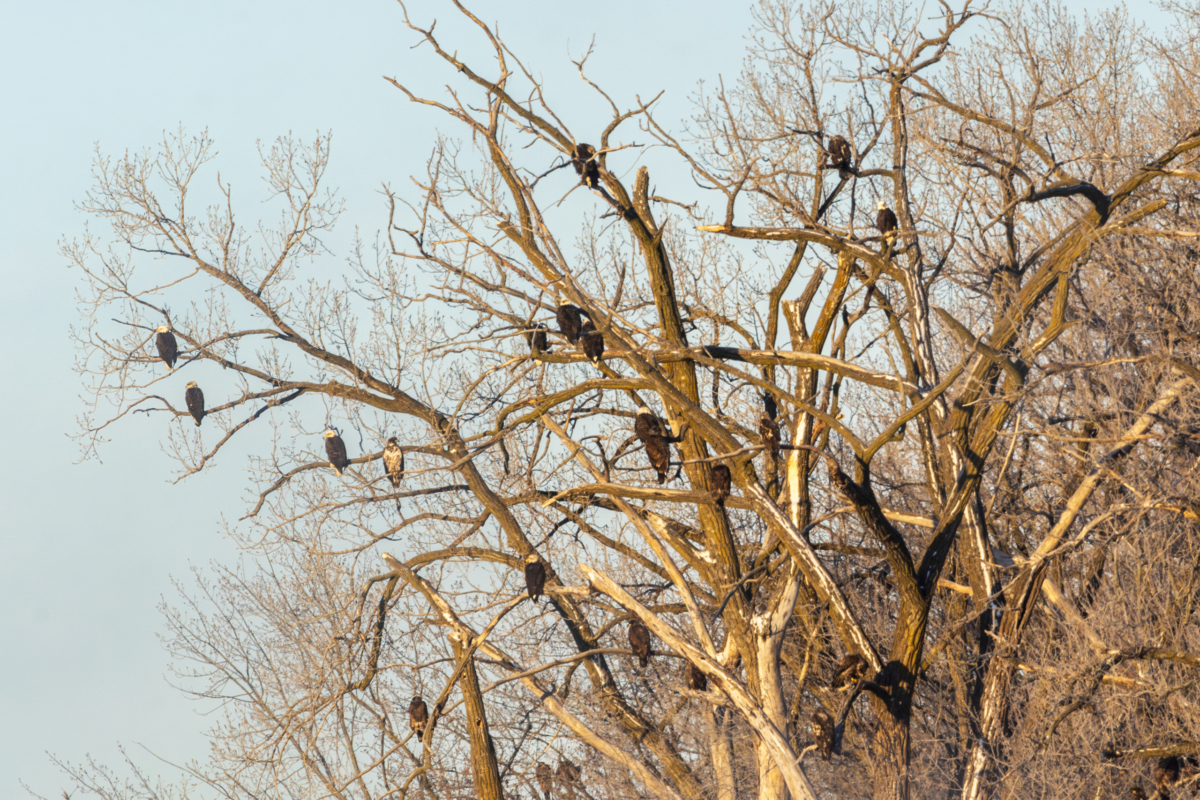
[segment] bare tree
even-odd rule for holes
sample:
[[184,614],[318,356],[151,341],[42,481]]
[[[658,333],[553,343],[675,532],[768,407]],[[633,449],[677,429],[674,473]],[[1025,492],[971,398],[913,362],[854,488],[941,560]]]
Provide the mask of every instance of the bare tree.
[[[1104,796],[1111,786],[1160,792],[1194,781],[1197,748],[1195,599],[1200,591],[1197,494],[1198,414],[1197,155],[1195,8],[1181,6],[1178,38],[1156,37],[1115,12],[1082,23],[1053,7],[762,2],[745,74],[699,98],[686,140],[655,116],[653,99],[623,107],[575,68],[612,119],[603,131],[572,131],[525,63],[457,0],[487,49],[441,42],[431,23],[405,17],[420,43],[460,82],[439,100],[392,79],[400,97],[446,116],[461,139],[439,138],[414,192],[390,192],[386,234],[359,247],[343,284],[302,276],[341,207],[322,187],[330,141],[280,141],[262,154],[281,220],[252,236],[238,223],[228,186],[205,199],[209,139],[168,136],[158,152],[97,161],[97,186],[82,207],[112,228],[63,247],[86,277],[80,363],[95,402],[80,435],[88,453],[121,418],[141,412],[164,420],[181,479],[206,470],[234,439],[249,441],[255,496],[232,534],[261,557],[258,570],[205,577],[168,616],[172,646],[191,691],[227,704],[212,760],[191,774],[224,796],[682,798]],[[210,361],[224,368],[203,419],[192,422],[178,384]],[[147,783],[121,790],[98,765],[66,766],[83,787],[109,797],[166,797]],[[703,195],[656,195],[648,165],[687,174]],[[177,340],[179,362],[169,369],[152,344],[163,327]],[[527,597],[526,565],[544,568],[544,600]],[[383,459],[391,436],[405,456],[403,471]],[[405,719],[419,699],[429,718]]]

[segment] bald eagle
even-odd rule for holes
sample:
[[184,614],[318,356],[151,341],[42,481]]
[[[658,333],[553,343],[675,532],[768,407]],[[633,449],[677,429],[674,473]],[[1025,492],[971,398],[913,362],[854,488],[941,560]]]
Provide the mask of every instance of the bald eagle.
[[193,416],[196,426],[199,427],[206,413],[203,392],[194,381],[187,382],[185,394],[185,402],[190,414]]
[[731,473],[729,467],[724,464],[716,464],[712,469],[712,487],[711,491],[714,502],[719,506],[723,506],[730,495],[731,487]]
[[662,433],[658,418],[646,407],[642,406],[638,410],[635,420],[635,433],[643,444],[651,464],[657,474],[657,483],[661,485],[665,481],[670,461],[670,447]]
[[602,360],[604,349],[604,342],[602,334],[596,329],[592,320],[588,319],[582,323],[579,340],[581,348],[588,359],[598,367]]
[[812,722],[813,736],[823,759],[829,761],[834,752],[835,746],[835,728],[834,721],[831,715],[823,709],[818,708],[812,715]]
[[641,667],[645,668],[648,664],[652,654],[651,645],[651,636],[649,631],[639,619],[635,618],[629,623],[628,634],[629,643],[634,655],[638,657]]
[[779,461],[781,442],[779,425],[765,413],[759,416],[758,431],[764,450],[764,470],[767,480],[768,486],[774,485],[777,476]]
[[773,420],[777,418],[778,414],[778,405],[773,395],[766,391],[763,396],[764,411],[769,418]]
[[538,323],[525,331],[525,337],[531,352],[536,353],[548,352],[547,329],[544,324]]
[[838,134],[829,138],[826,149],[830,157],[829,167],[838,169],[841,177],[845,177],[850,174],[852,157],[851,149],[847,140]]
[[404,453],[399,445],[396,437],[390,437],[385,446],[382,458],[385,468],[385,473],[393,488],[398,488],[404,477],[405,466],[404,461]]
[[556,314],[559,330],[573,346],[578,342],[581,330],[581,308],[571,304],[565,297],[559,300]]
[[849,688],[856,684],[858,680],[866,674],[867,666],[863,657],[855,652],[845,656],[840,662],[830,683],[830,687],[834,689]]
[[423,739],[426,727],[428,723],[428,710],[425,702],[418,694],[412,698],[409,707],[410,726],[418,739]]
[[161,326],[156,329],[156,347],[161,360],[166,363],[169,368],[173,369],[177,360],[178,354],[178,348],[176,338],[168,326]]
[[707,676],[700,668],[693,663],[689,661],[688,670],[688,687],[693,690],[702,692],[707,690]]
[[553,775],[551,767],[543,762],[539,762],[535,770],[537,782],[539,787],[545,795],[545,800],[550,800],[553,786]]
[[559,763],[556,770],[556,779],[563,785],[570,786],[579,780],[580,776],[580,768],[570,760],[562,759]]
[[536,553],[530,553],[526,558],[526,564],[524,570],[527,591],[530,599],[536,602],[538,597],[542,595],[546,579],[546,569]]
[[599,183],[599,166],[597,161],[595,148],[585,143],[578,143],[575,148],[575,155],[572,162],[575,170],[580,177],[582,184],[590,188],[596,188]]
[[886,241],[890,241],[894,235],[897,228],[897,218],[894,212],[887,205],[882,199],[877,205],[876,226]]
[[349,462],[345,445],[341,437],[331,428],[324,433],[325,446],[329,464],[339,476],[343,475],[343,470],[348,466]]

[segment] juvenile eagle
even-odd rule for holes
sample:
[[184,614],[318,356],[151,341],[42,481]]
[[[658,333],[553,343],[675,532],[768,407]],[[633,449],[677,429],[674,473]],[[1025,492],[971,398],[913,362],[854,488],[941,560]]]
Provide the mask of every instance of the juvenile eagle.
[[156,347],[161,360],[166,363],[169,368],[173,369],[177,360],[178,354],[177,340],[168,326],[161,326],[156,329]]
[[812,724],[813,736],[823,760],[829,761],[833,755],[835,742],[835,729],[834,720],[828,712],[819,708],[812,714]]
[[404,476],[405,464],[403,451],[399,445],[396,437],[390,437],[385,446],[382,457],[386,475],[393,488],[398,488]]
[[570,303],[565,297],[559,300],[556,312],[556,317],[559,330],[573,346],[578,342],[581,330],[581,309]]
[[546,569],[536,553],[530,553],[526,558],[524,573],[527,590],[530,599],[536,602],[538,597],[542,595],[546,579]]
[[193,417],[198,428],[206,413],[203,392],[194,381],[186,383],[185,400],[189,412]]
[[852,686],[862,677],[866,674],[867,666],[863,657],[855,652],[845,656],[839,664],[830,683],[830,687],[834,689],[848,688]]
[[876,226],[886,241],[890,241],[897,229],[897,218],[894,212],[887,205],[882,199],[877,205]]
[[324,433],[325,445],[328,462],[338,475],[342,476],[344,469],[348,466],[349,462],[345,445],[341,437],[334,430],[330,429]]
[[580,177],[583,184],[589,188],[596,188],[599,184],[599,166],[597,161],[595,148],[585,143],[578,143],[575,148],[575,155],[572,162],[575,170]]
[[652,466],[656,471],[658,484],[664,483],[669,469],[670,457],[670,447],[662,433],[658,418],[646,407],[642,406],[638,410],[635,420],[635,433],[643,444],[648,457]]
[[556,771],[556,777],[561,785],[570,786],[578,781],[581,775],[580,768],[570,760],[562,759],[558,764]]
[[707,676],[700,668],[693,663],[689,661],[688,670],[688,688],[699,692],[707,691]]
[[428,723],[428,711],[425,701],[418,695],[412,698],[409,708],[410,726],[414,733],[418,739],[423,739],[426,727]]
[[553,774],[550,766],[540,761],[535,769],[537,782],[539,787],[545,795],[545,800],[550,800],[553,786]]
[[729,467],[724,464],[716,464],[712,469],[712,488],[711,493],[714,501],[718,506],[723,506],[730,495],[731,489],[731,473]]
[[838,134],[829,138],[826,149],[830,157],[829,167],[838,169],[841,177],[846,177],[850,172],[852,157],[851,149],[847,140]]
[[649,631],[639,619],[635,618],[630,623],[628,630],[628,638],[631,649],[640,662],[641,667],[645,668],[648,664],[652,654],[651,645],[651,636]]
[[580,345],[585,355],[592,363],[598,367],[602,360],[604,351],[604,342],[602,334],[596,329],[592,320],[588,319],[582,323],[579,336]]
[[524,334],[531,352],[536,353],[548,352],[547,329],[543,323],[538,323],[526,330]]

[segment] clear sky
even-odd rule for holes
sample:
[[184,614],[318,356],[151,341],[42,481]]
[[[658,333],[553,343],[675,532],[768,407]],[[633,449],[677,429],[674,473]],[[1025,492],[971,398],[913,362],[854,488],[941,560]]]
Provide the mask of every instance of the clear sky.
[[[152,769],[155,765],[139,744],[176,763],[204,757],[207,720],[167,682],[157,603],[174,597],[172,577],[189,582],[189,570],[215,559],[232,563],[238,553],[219,533],[220,520],[244,513],[243,473],[236,457],[182,486],[166,483],[171,464],[158,447],[162,421],[138,419],[117,427],[99,462],[76,463],[75,416],[83,409],[68,330],[78,316],[73,296],[81,277],[57,254],[57,239],[81,233],[85,219],[72,208],[88,189],[94,146],[112,155],[156,144],[164,129],[208,130],[217,143],[222,179],[232,182],[245,220],[263,194],[255,145],[291,131],[309,140],[316,131],[334,131],[333,156],[327,180],[348,202],[326,269],[337,271],[355,226],[369,236],[386,220],[378,189],[385,180],[400,189],[421,168],[439,118],[408,103],[380,77],[388,74],[432,93],[449,77],[443,65],[417,50],[393,0],[272,0],[190,3],[132,0],[115,3],[51,0],[6,4],[0,42],[0,260],[4,291],[0,293],[0,417],[6,428],[0,488],[0,799],[24,796],[18,781],[51,798],[65,785],[46,753],[77,761],[89,754],[117,766],[119,743]],[[751,18],[749,2],[621,0],[585,4],[559,0],[468,3],[483,20],[498,20],[507,43],[548,83],[552,97],[577,133],[603,122],[603,109],[584,97],[568,59],[580,57],[595,33],[597,48],[588,70],[621,103],[667,90],[657,115],[661,122],[684,119],[697,81],[737,75]],[[466,53],[480,41],[455,24],[453,7],[443,0],[412,0],[408,7],[417,22],[436,18],[447,48]],[[1072,2],[1079,10],[1113,4]]]

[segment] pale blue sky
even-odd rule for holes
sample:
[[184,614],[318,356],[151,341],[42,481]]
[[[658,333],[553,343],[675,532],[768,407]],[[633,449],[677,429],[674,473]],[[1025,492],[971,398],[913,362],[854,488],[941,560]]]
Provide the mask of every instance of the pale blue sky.
[[[144,0],[105,2],[6,3],[0,42],[0,260],[6,291],[0,295],[0,358],[3,362],[0,417],[7,429],[0,481],[0,799],[22,796],[19,778],[43,795],[56,796],[63,782],[46,757],[47,750],[75,762],[90,754],[116,765],[120,742],[153,767],[138,743],[175,762],[204,757],[206,720],[167,683],[156,604],[173,597],[172,576],[188,580],[188,568],[237,556],[218,531],[221,519],[242,514],[243,474],[236,457],[183,486],[166,484],[170,463],[158,446],[162,421],[137,419],[118,427],[101,463],[76,464],[76,446],[67,438],[82,407],[67,330],[77,316],[73,292],[81,278],[56,253],[58,237],[79,234],[85,221],[71,206],[87,192],[94,144],[113,154],[155,144],[164,129],[209,130],[221,153],[218,166],[241,199],[262,197],[254,143],[292,131],[308,140],[319,129],[335,133],[329,180],[347,201],[329,269],[337,269],[355,225],[368,234],[381,226],[386,211],[377,193],[383,180],[399,188],[421,168],[438,118],[409,104],[380,77],[389,74],[433,92],[449,77],[442,65],[409,48],[414,42],[392,0],[167,3]],[[578,85],[568,58],[580,56],[595,32],[598,46],[588,70],[622,103],[667,89],[657,117],[664,122],[685,118],[696,80],[737,75],[750,22],[749,2],[614,0],[588,4],[551,0],[470,3],[484,20],[499,20],[507,43],[548,80],[552,98],[578,132],[602,122],[603,108],[573,100]],[[480,40],[460,38],[449,2],[413,0],[408,7],[418,21],[437,17],[446,45],[465,53]],[[1071,3],[1079,9],[1109,4]]]

